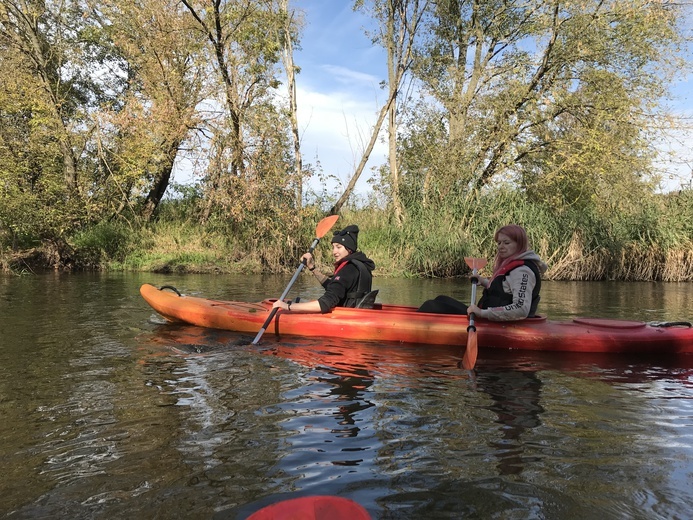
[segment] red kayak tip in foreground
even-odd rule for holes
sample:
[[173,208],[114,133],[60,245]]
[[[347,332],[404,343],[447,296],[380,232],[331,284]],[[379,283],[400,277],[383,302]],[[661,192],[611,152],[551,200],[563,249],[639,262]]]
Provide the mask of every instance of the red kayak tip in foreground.
[[371,520],[369,513],[359,504],[349,499],[335,496],[311,496],[286,500],[266,507],[251,515],[247,520]]

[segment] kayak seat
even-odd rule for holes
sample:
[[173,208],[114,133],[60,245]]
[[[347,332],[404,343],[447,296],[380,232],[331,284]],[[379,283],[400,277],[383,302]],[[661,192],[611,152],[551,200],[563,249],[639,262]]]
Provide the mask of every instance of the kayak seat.
[[369,292],[360,299],[357,303],[355,307],[356,308],[372,309],[374,307],[377,294],[378,294],[379,290],[374,290]]

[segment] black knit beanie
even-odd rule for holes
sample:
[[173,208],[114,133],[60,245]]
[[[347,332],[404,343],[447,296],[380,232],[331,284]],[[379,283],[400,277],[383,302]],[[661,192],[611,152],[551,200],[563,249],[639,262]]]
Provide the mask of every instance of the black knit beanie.
[[346,248],[353,252],[357,252],[358,238],[359,228],[355,225],[350,225],[339,231],[334,232],[334,235],[331,241],[333,243],[340,243]]

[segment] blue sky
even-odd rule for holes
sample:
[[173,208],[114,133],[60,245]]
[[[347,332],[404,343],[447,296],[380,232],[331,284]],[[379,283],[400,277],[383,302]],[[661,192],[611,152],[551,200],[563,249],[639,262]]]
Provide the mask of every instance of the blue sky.
[[[305,25],[300,49],[295,52],[295,62],[302,70],[296,79],[300,129],[304,161],[315,165],[317,156],[324,174],[334,176],[342,187],[346,186],[360,160],[378,113],[387,96],[378,84],[386,79],[385,56],[383,50],[373,45],[364,32],[364,25],[370,21],[360,13],[352,11],[352,0],[294,0],[293,7],[305,11]],[[384,163],[386,158],[385,144],[378,143],[357,187],[360,192],[367,190],[366,180],[370,175],[372,167]],[[342,190],[334,183],[329,183],[329,189]]]

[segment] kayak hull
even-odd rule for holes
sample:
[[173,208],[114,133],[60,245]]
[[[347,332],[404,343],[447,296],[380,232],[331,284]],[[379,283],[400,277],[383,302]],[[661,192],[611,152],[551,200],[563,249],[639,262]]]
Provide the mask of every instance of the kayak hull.
[[[559,321],[539,317],[512,322],[493,322],[476,318],[478,346],[484,348],[582,352],[693,354],[693,328],[688,324],[660,326],[637,321],[587,318]],[[336,308],[325,314],[309,314],[278,312],[266,330],[266,334],[312,337],[338,337],[351,340],[466,346],[468,321],[467,316],[418,313],[415,307],[378,304],[373,309]],[[141,296],[156,312],[171,322],[179,322],[202,327],[257,334],[272,310],[273,299],[253,303],[214,300],[184,295],[145,284],[140,287]]]

